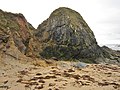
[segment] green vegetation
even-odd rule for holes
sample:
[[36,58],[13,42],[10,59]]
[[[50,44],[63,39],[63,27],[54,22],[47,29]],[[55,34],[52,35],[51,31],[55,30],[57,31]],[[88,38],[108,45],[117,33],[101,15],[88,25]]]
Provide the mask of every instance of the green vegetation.
[[0,12],[0,25],[5,28],[8,29],[8,28],[12,30],[19,30],[19,25],[20,24],[16,23],[17,22],[14,14],[9,13],[5,12]]
[[61,7],[52,12],[52,15],[51,13],[50,18],[54,18],[57,17],[67,19],[65,20],[69,19],[70,22],[69,25],[73,30],[76,30],[80,25],[80,24],[84,26],[84,27],[88,27],[87,23],[83,20],[82,16],[77,12],[69,8],[63,7]]

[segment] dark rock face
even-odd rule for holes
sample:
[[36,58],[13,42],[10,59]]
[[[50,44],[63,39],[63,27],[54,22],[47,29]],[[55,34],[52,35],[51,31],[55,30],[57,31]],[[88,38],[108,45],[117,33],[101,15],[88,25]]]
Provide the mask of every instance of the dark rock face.
[[72,59],[89,58],[94,58],[101,57],[103,56],[102,51],[99,46],[98,46],[94,35],[92,31],[82,17],[79,13],[71,9],[63,7],[59,8],[54,11],[53,12],[48,19],[43,22],[43,23],[38,26],[37,30],[38,30],[36,34],[35,35],[41,45],[40,47],[42,50],[40,51],[40,55],[46,58],[56,57],[60,59]]
[[105,46],[104,46],[102,47],[101,47],[104,53],[106,59],[103,61],[106,63],[112,64],[116,64],[120,66],[120,51],[116,51],[109,48]]

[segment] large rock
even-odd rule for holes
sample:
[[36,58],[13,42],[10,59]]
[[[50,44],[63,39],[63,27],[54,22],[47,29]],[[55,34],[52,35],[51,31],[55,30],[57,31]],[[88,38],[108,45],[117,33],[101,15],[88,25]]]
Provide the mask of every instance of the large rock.
[[61,7],[52,12],[52,13],[48,19],[43,22],[43,23],[38,26],[37,30],[38,30],[35,35],[41,45],[39,47],[39,52],[42,57],[47,58],[55,57],[61,59],[83,59],[87,58],[88,59],[92,59],[92,60],[99,57],[103,57],[103,53],[101,49],[97,44],[95,37],[92,31],[88,25],[79,13],[69,8]]
[[120,51],[112,50],[113,49],[106,47],[108,46],[105,46],[101,47],[106,58],[104,61],[105,63],[116,64],[120,66]]
[[120,51],[116,51],[104,46],[105,47],[100,47],[98,46],[94,35],[92,31],[87,24],[83,19],[81,15],[75,11],[68,8],[62,7],[63,8],[59,8],[54,11],[53,12],[48,19],[38,26],[37,30],[29,23],[27,21],[23,15],[21,14],[14,14],[9,12],[5,12],[1,10],[0,11],[0,61],[2,57],[3,61],[7,57],[10,59],[26,60],[31,58],[25,57],[28,56],[33,58],[37,58],[41,57],[45,58],[49,58],[57,60],[61,59],[66,60],[75,59],[80,60],[86,62],[103,63],[107,63],[116,64],[120,65]]

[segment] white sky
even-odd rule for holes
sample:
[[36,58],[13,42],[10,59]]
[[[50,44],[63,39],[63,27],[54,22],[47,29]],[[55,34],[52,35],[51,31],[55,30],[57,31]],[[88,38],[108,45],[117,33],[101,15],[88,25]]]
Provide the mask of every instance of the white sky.
[[120,0],[0,0],[0,9],[11,12],[16,13],[22,13],[26,17],[27,21],[31,23],[35,28],[43,21],[48,18],[51,12],[59,7],[68,7],[75,10],[80,13],[93,31],[97,40],[98,43],[101,44],[120,44]]

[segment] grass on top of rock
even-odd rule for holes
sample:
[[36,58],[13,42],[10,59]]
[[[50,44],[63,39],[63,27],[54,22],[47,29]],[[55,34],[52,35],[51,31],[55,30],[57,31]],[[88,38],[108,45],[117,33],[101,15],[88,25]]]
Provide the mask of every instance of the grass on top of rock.
[[[77,26],[78,28],[80,24],[83,25],[84,27],[88,27],[87,23],[86,23],[81,15],[77,12],[69,8],[65,7],[61,7],[52,12],[52,15],[51,13],[50,18],[52,18],[59,17],[59,18],[63,16],[64,16],[65,19],[68,18],[70,22],[70,25],[69,25],[72,29],[73,27],[73,30],[77,28]],[[80,22],[81,22],[82,23],[80,23]]]

